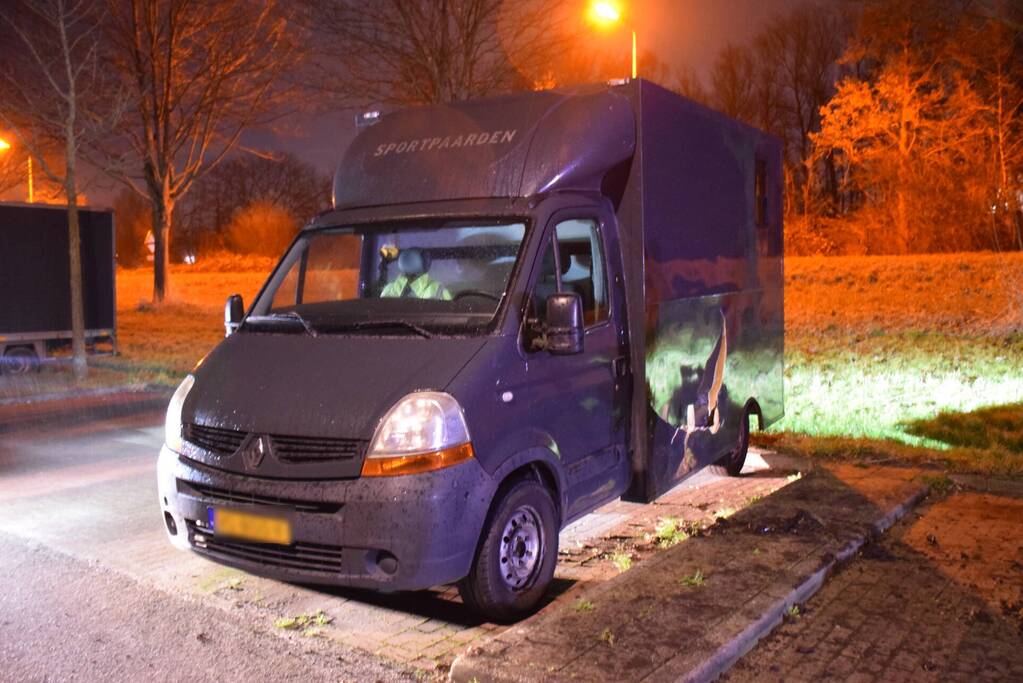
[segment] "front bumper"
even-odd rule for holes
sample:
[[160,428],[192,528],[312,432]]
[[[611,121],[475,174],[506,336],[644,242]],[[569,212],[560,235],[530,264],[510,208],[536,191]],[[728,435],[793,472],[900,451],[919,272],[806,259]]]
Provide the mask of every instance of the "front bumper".
[[[182,457],[163,446],[158,461],[159,498],[170,541],[179,548],[190,549],[213,560],[257,574],[294,582],[357,587],[388,591],[417,590],[455,581],[467,576],[496,485],[474,459],[431,473],[404,476],[315,481],[277,480],[250,477],[209,468]],[[288,546],[243,542],[218,537],[208,529],[208,509],[214,507],[287,518],[291,523],[293,542]]]

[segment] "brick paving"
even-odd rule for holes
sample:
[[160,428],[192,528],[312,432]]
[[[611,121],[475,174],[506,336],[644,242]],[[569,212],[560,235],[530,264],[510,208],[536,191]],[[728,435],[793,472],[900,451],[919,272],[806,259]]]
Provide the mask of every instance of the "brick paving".
[[721,680],[737,683],[749,681],[814,681],[830,679],[857,681],[1023,681],[1023,500],[994,496],[962,493],[924,507],[896,526],[882,541],[865,547],[855,561],[830,580],[821,591],[807,602],[798,618],[790,619],[735,665]]
[[[250,613],[254,618],[272,621],[274,617],[313,613],[322,608],[334,621],[319,629],[318,635],[426,671],[443,674],[458,655],[485,637],[499,634],[508,627],[478,621],[464,609],[454,585],[416,593],[388,595],[342,589],[306,588],[250,576],[225,567],[204,584],[210,596]],[[791,469],[777,465],[772,469],[758,454],[751,453],[744,477],[738,478],[699,475],[648,505],[615,500],[566,528],[561,535],[558,568],[548,610],[576,599],[579,592],[621,574],[615,556],[628,555],[633,567],[662,550],[653,534],[658,521],[670,516],[680,525],[707,526],[718,516],[728,516],[791,482],[796,477]],[[232,588],[232,579],[243,578],[242,590]]]
[[927,492],[919,470],[838,465],[819,469],[676,546],[657,553],[623,575],[584,588],[573,603],[556,605],[471,647],[454,661],[451,678],[462,683],[473,681],[650,681],[709,680],[725,669],[755,640],[782,620],[786,608],[814,593],[839,561],[852,556],[867,538],[888,527]]

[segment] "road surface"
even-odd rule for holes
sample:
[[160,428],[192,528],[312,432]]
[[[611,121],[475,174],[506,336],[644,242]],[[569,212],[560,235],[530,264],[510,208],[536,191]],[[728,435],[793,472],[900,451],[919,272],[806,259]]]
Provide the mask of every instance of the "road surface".
[[65,429],[9,433],[0,438],[0,679],[14,681],[73,680],[259,681],[264,680],[407,680],[408,675],[372,655],[320,638],[280,632],[263,613],[215,596],[225,570],[186,553],[174,550],[165,539],[156,501],[155,462],[162,439],[162,415],[152,414]]
[[[79,425],[0,434],[0,680],[121,680],[138,677],[195,681],[255,681],[299,677],[303,680],[397,680],[409,677],[409,666],[441,676],[457,653],[501,627],[480,622],[464,609],[453,587],[391,596],[362,591],[297,586],[245,574],[173,548],[166,539],[157,501],[155,466],[163,435],[163,415],[155,413]],[[711,520],[722,510],[737,508],[787,483],[784,475],[766,471],[736,480],[703,472],[650,506],[615,501],[561,532],[562,555],[552,596],[570,600],[571,590],[618,574],[609,556],[632,534],[639,545],[661,516]],[[279,619],[321,612],[332,621],[312,631],[285,631],[274,625]]]

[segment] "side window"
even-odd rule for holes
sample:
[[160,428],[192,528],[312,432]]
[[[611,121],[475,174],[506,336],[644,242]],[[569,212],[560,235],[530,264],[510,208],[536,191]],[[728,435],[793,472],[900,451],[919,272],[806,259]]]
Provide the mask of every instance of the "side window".
[[287,310],[289,310],[296,305],[298,294],[298,285],[301,260],[301,257],[293,260],[286,274],[274,294],[270,307],[269,312]]
[[592,219],[569,219],[556,225],[556,234],[559,257],[562,291],[579,293],[582,300],[585,325],[590,326],[608,320],[608,291],[606,269],[603,251],[596,221]]
[[549,296],[558,291],[558,276],[555,258],[554,241],[550,240],[544,250],[540,268],[540,272],[534,286],[530,304],[530,316],[542,322],[546,321],[546,301]]
[[358,298],[358,277],[362,247],[362,239],[361,235],[336,234],[324,237],[311,243],[308,252],[302,295],[300,303],[313,303]]
[[768,218],[767,195],[767,166],[765,161],[761,159],[757,159],[755,163],[754,192],[755,206],[755,222],[758,227],[766,227]]

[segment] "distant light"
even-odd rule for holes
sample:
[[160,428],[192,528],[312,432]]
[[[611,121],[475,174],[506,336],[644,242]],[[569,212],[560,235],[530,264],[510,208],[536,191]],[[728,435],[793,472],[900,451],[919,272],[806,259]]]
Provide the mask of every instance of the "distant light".
[[11,148],[11,145],[5,140],[1,138],[0,139],[0,151],[5,151]]
[[192,265],[196,263],[196,258],[195,254],[187,253],[184,257],[184,264]]
[[607,24],[618,22],[621,18],[621,12],[616,4],[607,0],[599,0],[591,4],[590,13],[591,17],[595,22]]
[[626,85],[632,80],[628,78],[619,78],[617,79],[611,79],[606,82],[607,87],[616,87]]
[[380,111],[367,111],[356,116],[356,123],[357,127],[364,127],[372,125],[379,121],[381,115]]

